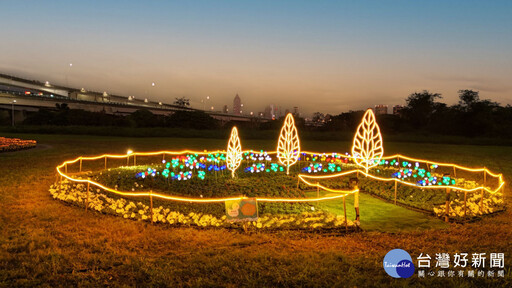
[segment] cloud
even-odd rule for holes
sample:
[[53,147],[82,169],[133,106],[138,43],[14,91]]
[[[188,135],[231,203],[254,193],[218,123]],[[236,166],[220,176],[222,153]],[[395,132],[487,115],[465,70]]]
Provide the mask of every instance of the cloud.
[[460,76],[450,75],[428,75],[426,79],[442,82],[454,82],[458,85],[463,85],[467,87],[461,87],[460,89],[468,88],[484,92],[503,93],[508,92],[512,89],[511,85],[507,84],[500,80],[495,78],[481,77]]

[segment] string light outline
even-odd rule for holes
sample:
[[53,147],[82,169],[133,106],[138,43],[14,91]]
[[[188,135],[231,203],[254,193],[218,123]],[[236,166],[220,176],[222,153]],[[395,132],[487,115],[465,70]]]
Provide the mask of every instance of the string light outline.
[[289,167],[295,164],[300,156],[300,142],[297,129],[295,125],[294,116],[290,113],[288,113],[283,124],[278,141],[278,144],[276,149],[277,153],[277,157],[280,163],[287,167],[287,171],[286,174],[289,175]]
[[379,126],[376,121],[374,113],[371,109],[367,109],[363,117],[361,122],[357,128],[354,136],[352,148],[352,155],[356,164],[364,168],[367,173],[370,168],[377,166],[384,153],[382,137]]
[[240,165],[243,159],[242,154],[241,144],[236,126],[232,128],[232,129],[230,138],[228,142],[227,150],[226,155],[226,164],[228,169],[231,170],[232,178],[236,177],[235,176],[235,172]]

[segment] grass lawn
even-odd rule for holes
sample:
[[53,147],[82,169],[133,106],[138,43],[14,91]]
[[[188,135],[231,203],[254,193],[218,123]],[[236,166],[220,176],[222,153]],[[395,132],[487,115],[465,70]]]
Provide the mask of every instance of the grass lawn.
[[[427,229],[441,229],[449,227],[449,225],[437,218],[418,212],[414,211],[392,204],[383,201],[365,193],[360,193],[359,199],[361,228],[367,231],[376,231],[392,233],[419,231]],[[321,202],[317,206],[328,211],[340,215],[344,215],[343,206],[343,200],[337,199],[333,200]],[[355,219],[354,196],[347,196],[346,200],[347,218],[352,220]],[[316,192],[308,192],[310,198],[316,196]],[[326,195],[335,195],[327,193]]]
[[[220,229],[178,228],[133,221],[83,210],[52,199],[47,189],[55,179],[55,166],[63,161],[82,155],[97,155],[105,153],[123,153],[129,149],[136,151],[151,151],[163,149],[224,149],[228,140],[188,138],[133,138],[61,135],[6,134],[1,136],[37,140],[41,148],[0,155],[0,287],[27,286],[183,286],[234,287],[241,286],[264,287],[312,286],[321,287],[419,286],[430,287],[512,287],[512,274],[510,268],[512,264],[512,214],[509,203],[505,212],[476,222],[464,224],[446,224],[436,219],[386,203],[367,195],[361,195],[360,203],[363,232],[345,235],[334,233],[322,234],[300,231],[254,232],[246,233],[236,230]],[[415,263],[420,253],[427,253],[435,260],[435,253],[457,253],[505,253],[505,277],[445,278],[436,277],[395,279],[385,274],[382,264],[384,255],[395,247],[409,251]],[[504,173],[506,183],[512,179],[512,147],[451,145],[408,143],[387,143],[384,137],[386,155],[399,152],[412,157],[427,158],[437,161],[450,161],[470,167],[486,166],[492,171]],[[349,152],[351,143],[332,141],[302,141],[303,150]],[[259,140],[246,141],[242,140],[242,148],[275,149],[275,141]],[[337,212],[341,207],[341,201],[321,204]],[[353,208],[349,196],[346,209],[353,220]],[[508,184],[505,190],[507,204],[510,198],[510,189]]]

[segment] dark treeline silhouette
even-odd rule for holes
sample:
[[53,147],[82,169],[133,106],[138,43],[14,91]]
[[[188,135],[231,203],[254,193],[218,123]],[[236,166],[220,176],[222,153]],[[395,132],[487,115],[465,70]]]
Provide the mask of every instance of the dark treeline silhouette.
[[[441,135],[451,135],[473,137],[489,137],[512,138],[512,109],[510,105],[504,106],[486,99],[481,101],[478,91],[468,90],[459,90],[459,104],[448,106],[438,100],[443,98],[440,93],[432,93],[425,91],[412,93],[406,100],[406,104],[397,116],[390,114],[377,116],[377,120],[382,131],[386,133],[425,133]],[[329,121],[318,129],[325,130],[336,130],[355,131],[364,111],[352,111],[331,117]]]
[[66,126],[109,126],[146,128],[151,127],[174,127],[194,129],[214,129],[219,127],[218,121],[202,111],[178,111],[169,115],[157,115],[145,109],[138,110],[129,115],[118,115],[108,114],[101,112],[92,112],[75,109],[69,109],[66,104],[57,105],[56,109],[41,109],[37,112],[29,115],[23,122],[24,125],[43,125]]
[[[512,109],[510,105],[504,106],[487,99],[482,100],[477,90],[459,90],[459,103],[449,106],[441,102],[442,95],[438,93],[433,93],[426,91],[412,93],[406,99],[406,105],[398,115],[389,114],[376,116],[382,132],[389,134],[419,134],[512,139]],[[247,122],[232,122],[222,123],[201,111],[180,111],[167,115],[157,115],[147,110],[139,110],[129,115],[114,115],[101,112],[91,112],[69,108],[66,104],[57,104],[55,109],[41,109],[37,112],[28,115],[23,124],[30,126],[100,126],[145,128],[152,127],[165,127],[204,130],[223,129],[230,128],[235,125],[245,130],[277,130],[281,128],[284,117],[274,121],[264,122],[251,121]],[[357,128],[364,111],[352,111],[333,116],[326,120],[311,126],[307,126],[303,118],[295,117],[296,125],[300,131],[328,131],[350,135]],[[11,123],[7,115],[3,115],[5,119],[4,125]],[[319,112],[315,120],[320,121]]]

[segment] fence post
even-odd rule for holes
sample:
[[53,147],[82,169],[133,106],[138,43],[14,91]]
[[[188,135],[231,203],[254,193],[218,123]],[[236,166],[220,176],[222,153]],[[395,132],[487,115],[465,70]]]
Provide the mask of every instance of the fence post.
[[[89,196],[90,184],[91,183],[87,182],[86,200],[85,210],[86,212],[88,208]],[[88,180],[90,179],[89,177]]]
[[60,195],[61,190],[60,188],[59,175],[61,174],[57,173],[56,176],[56,183],[57,189]]
[[464,218],[466,218],[466,208],[467,204],[466,206],[467,202],[467,191],[464,191]]
[[126,166],[129,166],[129,157],[131,156],[127,155],[127,161]]
[[397,198],[397,180],[395,180],[394,191],[394,203],[396,206]]
[[134,153],[134,166],[136,166],[136,156]]
[[456,168],[454,165],[453,168],[454,177],[458,177],[456,175]]
[[346,206],[346,202],[345,200],[346,198],[346,194],[344,198],[343,196],[343,203],[344,215],[344,219],[346,231],[347,234],[348,232],[347,216]]
[[65,171],[66,175],[68,173],[67,169],[68,171],[67,166],[67,162],[65,165]]
[[80,160],[79,172],[82,172],[82,157],[81,155]]
[[446,188],[446,196],[445,217],[445,222],[449,222],[449,218],[450,196],[450,188]]
[[152,196],[152,192],[151,189],[149,193],[150,197],[150,211],[151,221],[152,225],[154,223],[153,216],[153,203]]
[[481,197],[479,205],[480,211],[484,210],[483,209],[483,202],[484,192],[486,184],[486,169],[484,166],[484,173],[483,175],[484,179],[484,183],[483,187],[485,187],[481,189]]
[[[354,204],[356,215],[356,229],[360,228],[359,227],[360,222],[359,205],[359,191],[355,192]],[[355,188],[356,190],[360,190],[358,188],[358,185],[356,185]]]

